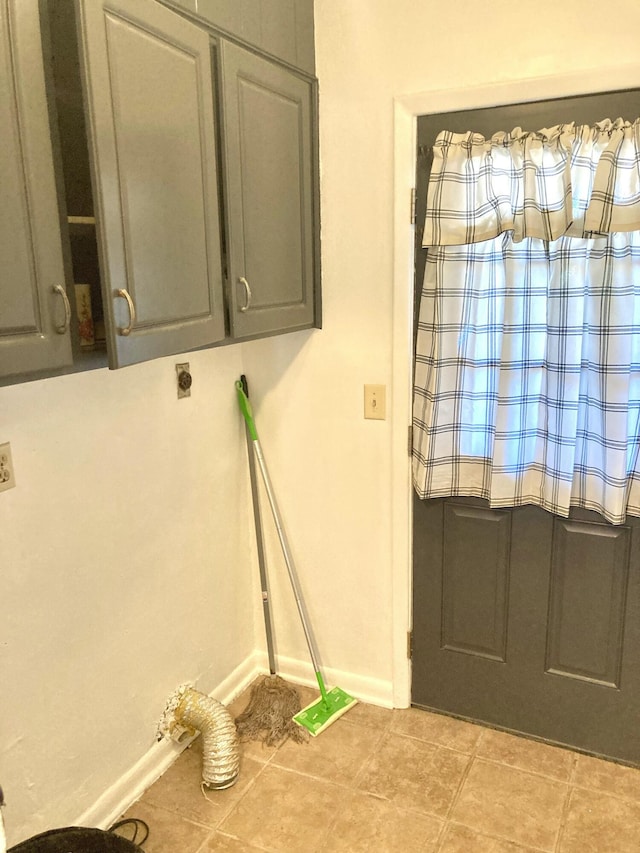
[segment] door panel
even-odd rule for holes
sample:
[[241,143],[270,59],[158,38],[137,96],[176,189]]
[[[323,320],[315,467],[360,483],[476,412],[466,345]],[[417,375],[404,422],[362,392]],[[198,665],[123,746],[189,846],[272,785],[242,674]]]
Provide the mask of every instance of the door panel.
[[[0,186],[3,190],[0,208],[0,267],[2,274],[0,293],[0,374],[5,375],[68,366],[72,360],[69,326],[65,324],[64,296],[54,291],[54,287],[66,287],[59,212],[49,125],[37,0],[0,0],[0,124],[3,129],[3,141],[0,150]],[[64,328],[61,335],[56,328]]]
[[558,675],[589,680],[611,687],[619,687],[625,615],[626,592],[628,583],[630,528],[613,528],[604,524],[592,524],[557,519],[554,525],[554,540],[551,571],[550,611],[547,632],[547,652],[546,671]]
[[314,286],[315,268],[314,219],[313,88],[311,82],[241,48],[225,42],[220,45],[223,86],[225,173],[225,192],[228,215],[228,271],[231,332],[234,338],[309,327],[314,323]]
[[505,661],[509,572],[510,513],[506,512],[491,512],[481,507],[447,504],[444,509],[444,539],[442,607],[443,618],[442,635],[442,648],[501,661]]
[[[594,513],[574,511],[575,519],[556,519],[537,507],[491,511],[482,500],[464,499],[422,501],[414,498],[414,643],[412,700],[415,705],[450,713],[632,763],[640,763],[640,734],[634,709],[640,706],[640,636],[638,614],[640,520],[613,529]],[[451,642],[450,613],[454,612],[455,642]]]
[[[88,94],[94,189],[102,265],[103,293],[110,343],[110,363],[113,367],[211,344],[224,336],[213,82],[210,41],[206,32],[152,0],[114,0],[110,2],[80,1],[84,67]],[[125,300],[116,297],[118,289],[125,289],[134,301],[136,318],[129,336],[117,333],[130,322]]]

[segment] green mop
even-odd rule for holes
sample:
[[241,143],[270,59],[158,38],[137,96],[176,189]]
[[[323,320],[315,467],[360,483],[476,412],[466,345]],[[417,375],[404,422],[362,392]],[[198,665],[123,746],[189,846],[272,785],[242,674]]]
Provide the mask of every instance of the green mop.
[[291,585],[294,595],[311,660],[321,695],[320,699],[310,704],[293,716],[293,721],[314,736],[319,734],[358,702],[338,686],[327,691],[317,659],[309,623],[303,605],[296,572],[262,451],[249,400],[244,390],[243,383],[240,379],[235,384],[239,406],[246,423],[263,481],[277,531]]
[[[260,679],[252,686],[249,701],[243,712],[236,717],[236,729],[241,740],[260,740],[267,746],[277,746],[289,738],[298,743],[305,742],[308,734],[293,722],[293,715],[301,710],[300,698],[296,689],[275,673],[276,669],[270,603],[257,480],[253,444],[248,425],[246,425],[247,447],[259,569],[269,667],[270,673]],[[245,395],[249,396],[247,380],[243,374],[240,381]]]

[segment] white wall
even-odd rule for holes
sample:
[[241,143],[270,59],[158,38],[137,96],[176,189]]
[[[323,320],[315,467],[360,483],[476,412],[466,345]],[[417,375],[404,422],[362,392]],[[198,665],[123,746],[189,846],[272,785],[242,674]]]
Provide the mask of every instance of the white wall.
[[182,683],[193,682],[206,693],[214,689],[251,655],[254,647],[254,588],[249,547],[244,434],[239,423],[233,384],[241,372],[238,346],[188,355],[194,380],[191,399],[177,401],[174,358],[116,371],[102,370],[0,389],[0,441],[11,441],[17,486],[0,495],[0,778],[8,805],[4,812],[10,843],[44,829],[73,822],[155,745],[156,726],[170,694]]
[[[176,401],[174,358],[113,372],[101,371],[0,389],[0,441],[11,441],[18,487],[0,495],[0,775],[9,804],[4,813],[12,840],[75,819],[149,750],[166,697],[179,683],[194,679],[205,692],[215,688],[263,644],[254,577],[243,434],[233,398],[233,382],[243,370],[249,378],[259,431],[301,578],[325,667],[340,685],[390,703],[397,670],[393,659],[408,602],[396,600],[408,577],[408,566],[396,546],[409,517],[393,503],[405,464],[396,446],[410,413],[394,404],[387,422],[362,419],[362,386],[368,382],[387,384],[390,403],[410,372],[402,338],[407,318],[392,315],[407,280],[394,280],[394,98],[418,93],[504,84],[514,100],[536,97],[538,84],[528,78],[573,77],[592,89],[599,70],[633,61],[639,47],[640,7],[635,0],[610,0],[604,15],[602,3],[540,0],[524,19],[522,7],[507,2],[446,4],[397,0],[316,0],[317,63],[320,80],[324,329],[189,355],[195,382],[191,401]],[[268,557],[273,578],[278,651],[289,672],[305,675],[306,651],[271,530]],[[553,80],[538,88],[545,97],[554,91]]]
[[[401,543],[408,523],[408,504],[397,491],[408,488],[407,465],[403,450],[410,414],[404,390],[410,376],[408,318],[407,278],[396,277],[402,267],[394,253],[394,99],[436,104],[437,111],[489,105],[492,92],[513,102],[591,90],[600,85],[640,85],[639,65],[631,66],[640,49],[640,7],[635,0],[613,0],[603,15],[601,5],[577,0],[542,0],[529,9],[501,0],[483,4],[464,2],[447,4],[401,0],[315,0],[317,73],[320,80],[320,125],[324,330],[301,341],[296,336],[267,340],[247,347],[245,367],[264,393],[260,412],[263,436],[280,493],[325,665],[382,701],[408,693],[393,688],[406,677],[397,659],[409,621],[408,564]],[[387,383],[389,400],[399,400],[387,422],[367,421],[361,416],[364,383]],[[303,638],[296,629],[281,628],[281,652],[294,658],[304,658]],[[408,191],[398,206],[408,216]]]

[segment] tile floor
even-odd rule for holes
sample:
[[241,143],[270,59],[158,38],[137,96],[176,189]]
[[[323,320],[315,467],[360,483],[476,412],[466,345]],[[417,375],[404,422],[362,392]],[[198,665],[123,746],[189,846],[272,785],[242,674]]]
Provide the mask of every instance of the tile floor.
[[[200,787],[200,749],[198,739],[126,814],[144,819],[152,830],[144,848],[147,853],[194,853],[256,851],[336,851],[376,853],[534,853],[638,853],[640,849],[640,771],[417,709],[391,711],[360,703],[309,744],[298,745],[288,742],[274,750],[255,742],[243,745],[240,777],[234,788],[204,795]],[[230,709],[238,714],[249,697],[245,693]],[[315,693],[302,688],[303,705],[315,698]]]

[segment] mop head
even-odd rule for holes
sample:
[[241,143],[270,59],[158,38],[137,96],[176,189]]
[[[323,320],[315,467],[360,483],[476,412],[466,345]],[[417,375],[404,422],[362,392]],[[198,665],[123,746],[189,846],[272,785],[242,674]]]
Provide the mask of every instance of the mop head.
[[277,746],[289,738],[298,743],[306,742],[307,733],[296,726],[292,719],[300,710],[301,705],[297,691],[277,675],[269,675],[252,685],[248,706],[236,719],[236,726],[240,740],[260,740],[267,746]]
[[357,700],[338,687],[327,692],[327,703],[322,697],[304,708],[293,717],[294,722],[305,729],[313,736],[318,735],[356,704]]

